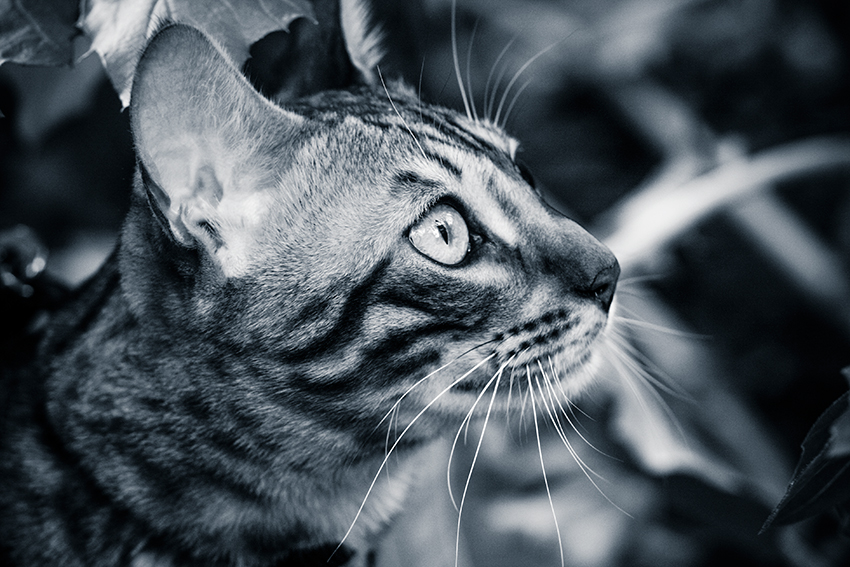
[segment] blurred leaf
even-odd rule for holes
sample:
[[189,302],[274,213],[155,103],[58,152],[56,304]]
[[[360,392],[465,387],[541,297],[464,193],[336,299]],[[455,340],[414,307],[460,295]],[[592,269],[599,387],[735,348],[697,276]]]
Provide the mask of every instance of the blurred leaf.
[[[612,432],[624,445],[645,470],[655,475],[665,476],[677,473],[692,475],[725,492],[735,493],[740,491],[744,480],[740,472],[724,459],[720,458],[701,442],[691,422],[698,419],[693,413],[673,421],[651,392],[642,392],[639,385],[622,386],[615,392],[617,406]],[[686,416],[690,422],[683,421]]]
[[250,45],[273,31],[286,30],[292,21],[300,17],[314,18],[310,0],[250,0],[211,2],[200,0],[88,0],[81,22],[82,29],[93,39],[91,49],[99,54],[108,75],[125,106],[129,104],[130,90],[137,60],[148,38],[165,22],[178,22],[191,25],[208,34],[240,65],[248,58]]
[[774,524],[787,524],[796,522],[834,508],[846,508],[850,500],[850,392],[847,392],[831,405],[812,426],[802,445],[802,454],[792,479],[784,496],[765,523],[763,530]]
[[78,0],[54,0],[50,1],[28,0],[0,0],[0,64],[7,62],[31,65],[70,65],[73,60],[72,40],[79,32],[75,26],[78,14]]
[[[659,297],[645,287],[618,297],[610,334],[631,342],[631,356],[646,361],[646,366],[617,363],[616,348],[612,352],[610,369],[603,369],[599,376],[611,376],[610,384],[615,403],[611,432],[644,471],[656,476],[684,475],[693,477],[722,492],[751,499],[770,510],[784,493],[791,467],[782,456],[756,415],[737,392],[729,388],[707,343],[695,340],[688,327]],[[621,312],[645,325],[635,330]],[[664,329],[662,333],[644,333],[647,328]]]

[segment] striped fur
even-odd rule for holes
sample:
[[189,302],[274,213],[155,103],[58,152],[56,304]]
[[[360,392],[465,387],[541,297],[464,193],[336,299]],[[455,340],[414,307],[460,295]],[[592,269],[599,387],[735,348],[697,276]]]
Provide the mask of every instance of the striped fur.
[[[397,83],[321,93],[278,108],[262,98],[203,35],[180,25],[161,30],[142,56],[130,111],[139,158],[134,200],[116,253],[55,320],[41,348],[39,364],[20,376],[2,447],[1,527],[11,560],[20,565],[112,566],[325,564],[324,553],[345,539],[346,548],[333,557],[366,566],[376,539],[399,509],[424,445],[455,430],[481,392],[497,377],[505,381],[493,406],[502,411],[546,371],[558,372],[557,388],[569,397],[584,388],[618,273],[614,257],[581,228],[544,205],[515,162],[516,142],[496,127],[420,101],[409,88]],[[471,234],[467,256],[456,266],[441,265],[411,245],[408,232],[440,202],[461,214]],[[389,443],[400,459],[390,478],[378,476]]]

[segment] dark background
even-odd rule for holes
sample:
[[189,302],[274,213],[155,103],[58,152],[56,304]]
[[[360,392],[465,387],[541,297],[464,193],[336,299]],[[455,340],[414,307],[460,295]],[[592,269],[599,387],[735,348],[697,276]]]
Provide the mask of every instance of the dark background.
[[[574,439],[588,465],[601,475],[598,492],[560,445],[549,448],[547,465],[568,565],[718,565],[740,559],[750,565],[844,565],[850,558],[837,517],[829,513],[792,527],[756,534],[790,477],[805,434],[821,412],[848,388],[840,370],[850,364],[850,299],[845,288],[850,249],[850,176],[845,166],[778,180],[754,196],[705,215],[681,234],[624,263],[623,302],[635,293],[641,318],[686,331],[688,336],[644,328],[631,339],[652,372],[686,391],[688,399],[666,397],[694,453],[737,469],[746,480],[732,489],[719,487],[719,475],[698,467],[653,465],[629,437],[623,399],[606,392],[583,405],[580,430],[605,456]],[[743,159],[808,138],[850,135],[850,8],[843,2],[788,0],[551,1],[467,0],[457,6],[459,65],[480,111],[486,106],[485,91],[498,101],[516,71],[543,49],[505,96],[505,108],[522,87],[505,127],[523,142],[521,154],[553,203],[606,240],[629,223],[617,214],[625,200],[715,171],[734,158]],[[72,70],[0,66],[0,205],[0,230],[23,223],[35,229],[51,251],[51,270],[71,282],[79,282],[108,252],[127,206],[134,161],[127,116],[93,56]],[[461,565],[560,565],[558,546],[533,437],[527,427],[509,427],[508,442],[489,441],[477,466],[462,526]],[[376,5],[377,20],[385,24],[387,52],[382,73],[403,76],[428,99],[462,110],[451,54],[451,1],[398,2],[383,0]],[[405,542],[434,531],[453,534],[456,515],[443,527],[425,529],[421,518],[397,538]],[[812,283],[804,277],[811,261],[827,270]],[[797,258],[784,242],[809,244]],[[777,223],[763,211],[782,213]],[[544,443],[560,443],[550,432]]]

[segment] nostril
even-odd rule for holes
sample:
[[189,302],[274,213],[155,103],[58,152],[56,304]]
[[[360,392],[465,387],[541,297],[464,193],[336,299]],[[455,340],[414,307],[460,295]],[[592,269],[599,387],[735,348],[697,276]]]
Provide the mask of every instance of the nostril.
[[615,286],[612,284],[604,283],[593,289],[594,298],[602,304],[603,308],[607,311],[610,307],[613,298]]
[[583,289],[576,290],[582,295],[590,299],[596,300],[607,313],[613,300],[614,293],[619,275],[620,271],[619,264],[615,261],[614,263],[604,268],[597,273],[590,285]]

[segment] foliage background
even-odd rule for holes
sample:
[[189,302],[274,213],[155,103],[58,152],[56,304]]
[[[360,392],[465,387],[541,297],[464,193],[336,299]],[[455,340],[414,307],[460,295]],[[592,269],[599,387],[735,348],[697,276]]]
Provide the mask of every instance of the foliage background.
[[[603,452],[592,451],[577,435],[571,440],[585,462],[602,477],[596,490],[553,433],[543,439],[567,565],[598,566],[676,565],[707,566],[741,561],[751,565],[845,565],[850,557],[837,515],[829,512],[790,526],[757,533],[791,477],[806,432],[824,410],[848,388],[839,370],[850,364],[850,301],[846,276],[850,254],[850,177],[845,166],[782,181],[706,216],[678,236],[626,261],[622,300],[642,321],[683,330],[686,335],[632,327],[630,341],[648,359],[651,372],[686,392],[686,396],[665,396],[682,434],[660,409],[637,409],[613,384],[582,401],[581,433]],[[461,68],[479,107],[503,67],[502,88],[523,64],[547,47],[515,84],[513,93],[524,86],[507,126],[523,143],[523,156],[552,201],[604,239],[625,233],[640,240],[623,203],[647,193],[658,202],[686,182],[738,160],[812,136],[847,136],[850,129],[850,9],[843,2],[790,0],[460,0],[457,10]],[[51,268],[73,282],[85,276],[111,246],[127,204],[134,163],[126,113],[95,56],[68,70],[3,65],[0,71],[0,229],[23,223],[35,228],[52,250]],[[504,436],[488,433],[460,526],[460,565],[560,565],[559,548],[532,432],[511,424]],[[387,33],[384,75],[402,74],[429,99],[462,109],[451,56],[451,1],[399,2],[380,0],[374,8]],[[384,549],[384,564],[430,565],[454,562],[457,514],[449,507],[442,463]],[[478,436],[471,434],[465,453],[467,467]],[[452,469],[462,482],[466,471],[463,459]],[[76,53],[87,50],[84,37],[75,39]]]

